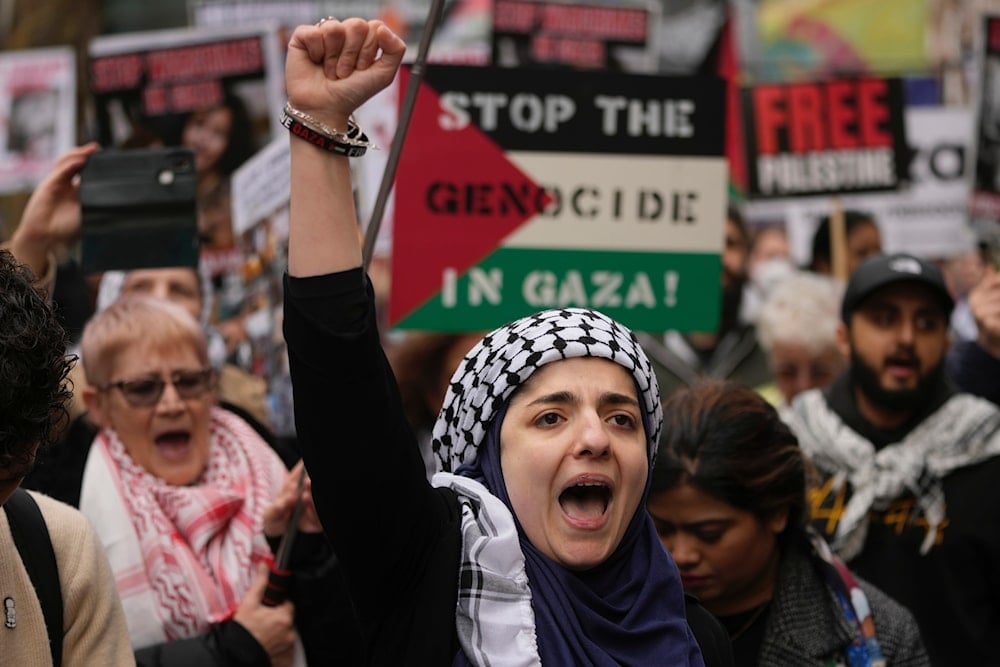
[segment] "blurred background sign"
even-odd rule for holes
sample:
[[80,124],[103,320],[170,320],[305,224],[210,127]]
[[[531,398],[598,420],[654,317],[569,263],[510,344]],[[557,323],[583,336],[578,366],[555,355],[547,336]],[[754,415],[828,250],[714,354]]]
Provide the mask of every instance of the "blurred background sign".
[[49,48],[0,53],[0,125],[4,130],[0,135],[0,194],[31,190],[47,175],[60,155],[76,144],[76,58],[71,48]]

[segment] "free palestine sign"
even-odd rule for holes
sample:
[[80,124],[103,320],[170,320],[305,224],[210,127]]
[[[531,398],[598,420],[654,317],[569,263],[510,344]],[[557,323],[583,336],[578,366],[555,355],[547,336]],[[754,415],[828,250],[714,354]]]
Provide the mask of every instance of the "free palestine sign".
[[640,331],[714,329],[718,316],[727,170],[723,154],[724,86],[722,80],[664,77],[602,72],[519,70],[435,65],[429,68],[421,87],[397,173],[389,321],[399,328],[453,331],[485,330],[540,309],[572,306],[596,308]]

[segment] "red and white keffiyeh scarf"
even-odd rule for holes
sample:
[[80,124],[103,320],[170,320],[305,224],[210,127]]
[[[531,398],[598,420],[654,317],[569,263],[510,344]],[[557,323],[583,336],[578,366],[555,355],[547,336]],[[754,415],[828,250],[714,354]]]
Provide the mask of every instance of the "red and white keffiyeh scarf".
[[[201,479],[193,486],[170,486],[134,463],[115,432],[107,429],[98,434],[88,459],[81,496],[81,509],[94,523],[106,549],[127,616],[133,645],[139,647],[162,641],[197,635],[230,615],[248,589],[255,575],[255,563],[272,557],[261,529],[263,512],[277,494],[287,471],[275,453],[246,423],[230,413],[216,408],[211,412],[209,461]],[[155,620],[140,616],[154,612]]]

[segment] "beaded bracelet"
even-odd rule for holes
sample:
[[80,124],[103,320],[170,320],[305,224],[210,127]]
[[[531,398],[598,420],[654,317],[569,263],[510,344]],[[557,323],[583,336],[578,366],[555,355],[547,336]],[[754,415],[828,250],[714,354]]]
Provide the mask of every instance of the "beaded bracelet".
[[351,117],[348,121],[348,132],[341,132],[327,126],[320,121],[286,103],[280,123],[294,135],[324,150],[349,157],[359,157],[364,155],[369,148],[378,148],[360,128]]

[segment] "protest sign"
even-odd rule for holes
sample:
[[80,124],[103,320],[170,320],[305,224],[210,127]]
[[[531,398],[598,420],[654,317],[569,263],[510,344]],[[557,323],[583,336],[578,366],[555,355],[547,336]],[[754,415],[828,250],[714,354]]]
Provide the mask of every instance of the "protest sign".
[[1000,216],[1000,16],[986,15],[982,19],[979,43],[978,58],[981,81],[976,107],[975,144],[975,166],[971,175],[973,194],[971,209],[975,218],[995,220]]
[[270,22],[279,22],[284,26],[294,26],[313,23],[323,16],[320,0],[188,0],[189,24],[198,27],[225,27],[260,24]]
[[[839,198],[841,208],[858,210],[871,214],[881,230],[883,249],[888,252],[907,252],[927,258],[946,258],[960,255],[972,248],[971,232],[967,220],[967,205],[970,191],[968,177],[972,113],[969,109],[946,107],[910,107],[904,113],[912,158],[906,175],[912,187],[895,192],[845,195]],[[781,221],[786,224],[793,258],[801,265],[809,263],[812,236],[821,218],[830,214],[833,208],[831,197],[808,197],[749,201],[743,210],[750,224]]]
[[[856,75],[879,73],[886,75],[900,75],[929,70],[931,65],[929,43],[933,12],[927,0],[758,0],[738,3],[740,9],[742,59],[753,80],[776,81],[824,80],[850,73]],[[951,3],[938,13],[945,14],[953,21],[967,3]],[[958,33],[957,23],[949,23],[952,32]]]
[[217,283],[238,267],[240,259],[231,225],[229,183],[232,172],[273,136],[284,132],[280,124],[280,110],[284,102],[283,88],[282,49],[276,26],[170,30],[103,36],[91,41],[89,70],[90,84],[95,102],[98,139],[102,144],[128,148],[164,145],[189,147],[194,153],[197,176],[201,268]]
[[290,152],[288,138],[280,135],[235,171],[232,177],[232,195],[231,199],[233,230],[236,235],[241,235],[257,223],[279,209],[288,205],[290,193]]
[[903,93],[901,80],[869,78],[812,83],[766,84],[742,90],[745,125],[744,133],[750,197],[783,197],[813,194],[894,190],[902,185],[906,174],[907,159],[903,114]]
[[283,102],[282,58],[277,30],[256,27],[227,29],[185,29],[102,36],[90,42],[90,86],[95,98],[98,139],[104,145],[147,143],[176,144],[184,117],[195,111],[225,105],[229,96],[237,96],[250,114],[252,137],[238,137],[259,146],[280,129],[279,111]]
[[547,66],[569,66],[587,69],[607,69],[641,73],[656,72],[657,58],[654,40],[659,19],[658,5],[650,4],[593,3],[531,0],[496,0],[493,4],[492,63],[500,67]]
[[426,71],[397,174],[389,320],[401,328],[461,331],[486,329],[541,308],[576,306],[597,308],[641,331],[710,329],[716,326],[719,310],[721,253],[726,199],[726,169],[723,153],[724,83],[715,79],[674,78],[598,72],[499,69],[440,66]]
[[4,52],[0,56],[0,121],[7,130],[0,134],[0,193],[9,193],[33,189],[51,169],[59,155],[70,149],[76,143],[76,58],[71,48],[51,48]]

